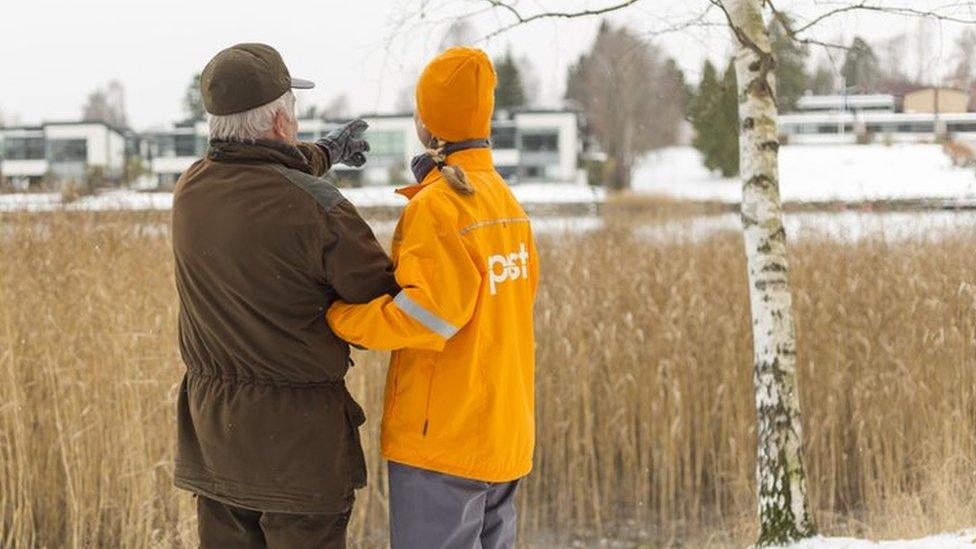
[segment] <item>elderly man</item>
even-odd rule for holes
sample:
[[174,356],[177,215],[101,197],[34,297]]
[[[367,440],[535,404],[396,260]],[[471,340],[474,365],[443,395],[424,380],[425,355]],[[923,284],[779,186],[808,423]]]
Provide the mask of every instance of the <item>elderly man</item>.
[[179,344],[186,370],[179,394],[175,485],[197,494],[200,539],[202,547],[343,547],[355,489],[365,486],[365,467],[358,431],[365,416],[342,382],[350,362],[348,345],[333,335],[323,315],[335,299],[360,303],[398,291],[388,258],[352,205],[322,175],[335,163],[362,166],[368,146],[361,136],[367,124],[356,120],[313,144],[298,142],[293,88],[311,88],[313,83],[291,77],[277,50],[262,44],[239,44],[218,53],[203,70],[201,81],[204,103],[209,115],[211,142],[207,155],[184,172],[175,190],[172,231],[180,309]]

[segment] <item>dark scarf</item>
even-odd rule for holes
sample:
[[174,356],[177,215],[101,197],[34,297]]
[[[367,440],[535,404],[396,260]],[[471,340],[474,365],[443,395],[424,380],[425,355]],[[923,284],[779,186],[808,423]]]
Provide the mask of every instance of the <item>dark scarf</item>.
[[[440,169],[445,166],[445,162],[437,162],[425,152],[412,158],[411,169],[415,178],[417,183],[421,183],[434,168]],[[443,151],[445,158],[452,153],[470,149],[483,148],[490,148],[490,141],[487,139],[475,139],[454,143],[449,143],[445,144]]]

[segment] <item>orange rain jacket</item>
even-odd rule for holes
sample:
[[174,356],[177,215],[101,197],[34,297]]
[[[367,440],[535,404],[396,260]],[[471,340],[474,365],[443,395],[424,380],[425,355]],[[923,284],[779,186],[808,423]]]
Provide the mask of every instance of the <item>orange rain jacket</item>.
[[511,481],[530,472],[534,445],[534,361],[533,306],[539,274],[537,255],[529,219],[493,166],[489,149],[469,149],[449,155],[448,163],[463,167],[476,191],[473,196],[461,196],[451,189],[435,169],[418,185],[399,190],[410,199],[395,233],[392,252],[398,284],[404,289],[395,297],[384,296],[362,306],[339,302],[328,311],[328,322],[338,336],[354,344],[373,349],[394,350],[388,371],[382,433],[382,455],[388,460],[461,477],[493,482]]

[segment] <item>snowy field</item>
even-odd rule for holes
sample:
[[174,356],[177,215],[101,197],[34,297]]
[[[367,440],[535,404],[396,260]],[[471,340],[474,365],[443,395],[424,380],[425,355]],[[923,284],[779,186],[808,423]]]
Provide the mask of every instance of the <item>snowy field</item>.
[[[73,211],[132,210],[169,210],[172,206],[172,194],[167,192],[142,192],[131,190],[112,190],[95,195],[83,197],[73,202],[62,204],[60,193],[28,193],[0,194],[0,211],[21,211],[38,212],[65,209]],[[602,202],[606,196],[603,190],[581,185],[565,184],[526,184],[513,186],[513,192],[522,204],[529,206],[538,205],[559,205],[590,204]],[[393,187],[379,186],[378,187],[344,188],[341,192],[358,208],[382,207],[398,207],[406,203],[406,198],[395,193]]]
[[[783,146],[780,151],[781,196],[784,202],[852,202],[894,200],[939,199],[976,205],[976,170],[953,167],[939,145],[917,144],[897,144],[888,146],[879,145],[805,145]],[[664,149],[646,157],[634,174],[634,189],[639,192],[683,199],[739,203],[742,184],[736,179],[724,179],[708,172],[701,164],[699,152],[689,147]]]
[[[851,202],[928,199],[955,205],[976,207],[976,170],[952,167],[938,145],[914,144],[889,145],[805,145],[783,146],[780,157],[781,191],[784,202]],[[636,192],[687,200],[712,201],[734,204],[740,200],[741,184],[737,179],[722,179],[701,166],[699,153],[690,147],[675,147],[650,154],[637,167],[633,180]],[[26,194],[0,194],[0,211],[49,211],[63,208],[82,211],[123,209],[138,210],[164,210],[172,207],[171,193],[113,190],[62,205],[58,193]],[[603,190],[572,184],[524,184],[511,187],[517,198],[527,206],[590,204],[602,202],[606,196]],[[400,206],[406,201],[389,187],[344,188],[342,192],[357,206],[363,208]]]
[[968,530],[964,532],[953,534],[943,534],[916,540],[904,540],[876,542],[851,538],[829,538],[817,537],[789,546],[788,549],[973,549],[976,544],[976,530]]

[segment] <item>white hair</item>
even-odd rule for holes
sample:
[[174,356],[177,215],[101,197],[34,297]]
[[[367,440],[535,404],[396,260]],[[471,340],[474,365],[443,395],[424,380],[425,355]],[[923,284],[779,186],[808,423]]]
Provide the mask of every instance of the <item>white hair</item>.
[[254,140],[264,138],[273,127],[275,117],[278,112],[283,112],[291,120],[295,120],[296,116],[295,111],[296,99],[292,91],[288,90],[283,95],[268,103],[243,112],[226,115],[218,115],[208,114],[210,133],[210,139],[239,141],[244,140]]

